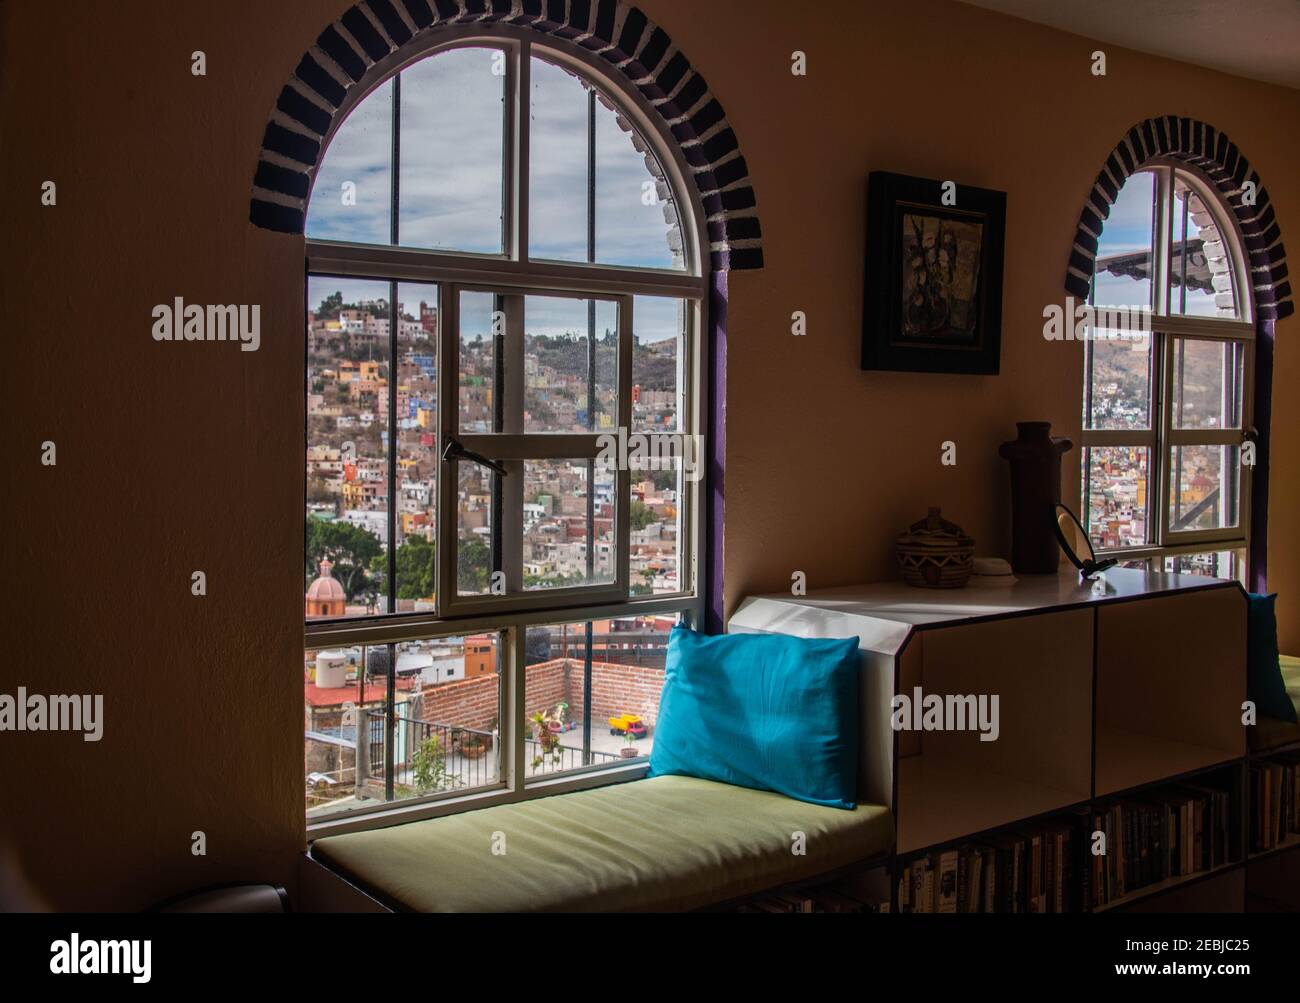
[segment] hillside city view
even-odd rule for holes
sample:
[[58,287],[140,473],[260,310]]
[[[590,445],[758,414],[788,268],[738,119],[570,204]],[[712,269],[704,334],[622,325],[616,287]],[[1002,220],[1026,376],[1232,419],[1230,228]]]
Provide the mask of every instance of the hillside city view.
[[[392,312],[389,283],[313,277],[309,284],[307,420],[307,513],[305,616],[310,620],[435,610],[438,288],[402,283]],[[304,667],[309,810],[331,810],[369,798],[475,787],[494,782],[499,700],[496,634],[397,645],[307,652]],[[531,716],[530,768],[545,773],[618,760],[634,741],[648,753],[672,616],[602,621],[592,626],[592,722],[588,739],[581,705],[587,644],[584,625],[529,628],[527,700]],[[617,317],[613,303],[525,296],[524,432],[615,432],[617,408]],[[614,580],[614,474],[584,459],[524,462],[523,587],[529,591]],[[633,339],[632,431],[677,430],[681,303],[637,297]],[[679,471],[634,472],[630,498],[630,590],[635,595],[680,591]],[[466,292],[460,301],[459,421],[462,432],[492,432],[496,421],[496,339],[490,330],[495,296]],[[493,471],[475,463],[457,463],[457,590],[464,595],[490,591]],[[394,791],[385,792],[386,693],[389,664],[395,656]],[[389,394],[396,392],[396,492],[389,485]],[[394,498],[395,589],[387,584],[389,498]],[[390,323],[396,313],[396,365],[390,365]]]

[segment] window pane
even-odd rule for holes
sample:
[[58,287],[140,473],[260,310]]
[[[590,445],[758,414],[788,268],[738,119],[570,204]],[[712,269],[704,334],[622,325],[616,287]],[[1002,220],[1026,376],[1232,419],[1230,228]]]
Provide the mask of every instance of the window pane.
[[1174,446],[1171,451],[1170,483],[1173,489],[1170,501],[1170,532],[1205,530],[1237,526],[1238,522],[1240,473],[1238,447],[1215,445]]
[[617,425],[618,333],[617,304],[607,301],[567,299],[545,296],[529,296],[525,298],[525,345],[524,430],[528,433],[561,432],[588,432],[614,429]]
[[1181,172],[1176,172],[1174,180],[1175,195],[1171,223],[1171,259],[1169,269],[1170,297],[1170,313],[1206,317],[1236,317],[1232,261],[1228,255],[1226,242],[1217,222],[1201,198],[1188,184]]
[[1246,554],[1244,550],[1232,550],[1197,554],[1173,556],[1164,559],[1164,571],[1173,573],[1195,575],[1245,582]]
[[630,593],[634,595],[677,593],[688,585],[682,562],[682,521],[684,515],[682,501],[687,484],[687,471],[680,463],[672,469],[662,470],[633,471],[632,477],[630,519]]
[[1240,342],[1224,342],[1178,338],[1173,341],[1173,423],[1175,428],[1192,429],[1217,429],[1241,427],[1242,390],[1244,349]]
[[[686,267],[678,212],[662,169],[628,119],[602,93],[592,94],[591,84],[561,67],[535,57],[531,64],[532,98],[530,184],[530,257],[593,262],[610,265],[681,270]],[[590,199],[595,197],[594,234],[587,231],[592,222]]]
[[389,648],[384,645],[306,651],[304,662],[306,805],[309,819],[384,799],[386,676],[383,671]]
[[505,63],[498,49],[475,47],[445,51],[417,63],[402,72],[400,94],[399,241],[403,246],[499,254],[503,249],[503,205],[504,135]]
[[[526,777],[537,778],[589,767],[612,766],[627,759],[648,756],[652,749],[669,636],[677,615],[658,615],[532,627],[526,631],[525,711],[527,719],[525,742]],[[583,701],[589,677],[591,696],[590,713]]]
[[391,181],[393,84],[391,80],[384,83],[353,109],[329,145],[313,186],[306,221],[306,236],[313,239],[327,239],[386,245],[391,243]]
[[498,476],[488,468],[472,462],[460,462],[455,465],[458,481],[457,542],[457,593],[463,595],[479,595],[489,593],[492,584],[494,519],[493,494]]
[[650,153],[648,145],[624,116],[598,94],[595,109],[596,162],[596,261],[603,264],[680,270],[685,268],[682,237],[677,221],[677,208],[661,167]]
[[306,615],[309,620],[387,611],[386,552],[389,486],[387,440],[389,283],[313,276],[308,280],[307,444]]
[[638,296],[634,298],[633,313],[632,406],[632,426],[634,431],[677,431],[681,393],[684,389],[681,378],[684,359],[685,301],[655,297]]
[[[616,578],[615,517],[615,473],[586,460],[530,460],[524,462],[523,580],[526,591],[612,583]],[[590,507],[588,503],[588,487],[594,471],[594,488]]]
[[1085,427],[1096,429],[1145,429],[1150,427],[1150,384],[1152,339],[1148,337],[1142,341],[1116,340],[1095,340],[1088,342],[1089,364],[1089,382],[1085,396]]
[[1085,474],[1084,493],[1089,535],[1096,549],[1107,549],[1143,545],[1148,542],[1147,507],[1149,458],[1147,449],[1140,447],[1090,447],[1085,450]]
[[1123,186],[1104,224],[1096,258],[1091,300],[1096,305],[1150,307],[1152,303],[1153,212],[1156,188],[1154,171],[1141,171],[1132,175]]
[[396,534],[396,604],[398,612],[417,612],[434,610],[437,476],[437,336],[438,286],[401,283],[398,288],[398,352],[397,409],[398,445],[397,466],[399,483]]
[[530,68],[532,96],[530,130],[529,255],[537,258],[581,262],[588,262],[588,153],[589,91],[577,77],[553,64],[534,58]]
[[464,792],[497,784],[501,780],[499,729],[501,697],[499,652],[504,649],[497,633],[397,644],[397,690],[395,719],[394,796],[400,798]]
[[491,293],[465,292],[460,295],[459,312],[459,426],[461,432],[491,432],[497,430],[494,418],[494,396],[497,341],[504,321],[495,315],[497,298]]

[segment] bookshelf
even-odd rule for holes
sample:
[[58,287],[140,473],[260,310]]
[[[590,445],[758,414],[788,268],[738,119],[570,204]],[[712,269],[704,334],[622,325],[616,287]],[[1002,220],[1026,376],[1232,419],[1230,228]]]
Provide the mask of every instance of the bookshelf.
[[[1009,587],[929,591],[888,583],[748,598],[727,625],[731,632],[781,632],[813,637],[858,637],[862,656],[863,740],[859,797],[891,808],[895,821],[895,842],[887,857],[869,863],[889,876],[891,909],[899,909],[899,882],[914,861],[959,860],[965,875],[993,868],[971,848],[1005,844],[1038,831],[1054,834],[1043,839],[1042,861],[1058,868],[1058,884],[1087,864],[1083,845],[1099,815],[1123,805],[1115,820],[1127,830],[1108,834],[1135,854],[1143,839],[1174,846],[1186,832],[1189,859],[1131,865],[1131,889],[1120,879],[1105,902],[1083,901],[1084,878],[1074,873],[1071,894],[1051,893],[1085,911],[1195,909],[1240,912],[1256,883],[1247,868],[1273,866],[1300,849],[1300,832],[1257,854],[1248,850],[1252,765],[1270,754],[1249,751],[1240,709],[1246,695],[1246,596],[1236,582],[1139,570],[1110,569],[1099,583],[1079,583],[1077,575],[1025,576]],[[997,741],[980,741],[979,729],[896,730],[889,725],[895,696],[915,697],[918,691],[952,703],[971,695],[999,696]],[[1200,829],[1225,812],[1217,859]],[[1056,834],[1063,825],[1074,830],[1072,849]],[[1264,889],[1276,895],[1277,880],[1270,877]]]

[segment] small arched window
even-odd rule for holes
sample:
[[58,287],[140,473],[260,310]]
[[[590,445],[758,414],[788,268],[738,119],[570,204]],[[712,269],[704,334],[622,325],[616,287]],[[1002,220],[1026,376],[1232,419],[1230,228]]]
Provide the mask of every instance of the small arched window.
[[[662,656],[667,619],[699,612],[700,478],[704,461],[699,333],[707,257],[699,208],[683,181],[689,168],[639,96],[607,74],[580,46],[501,24],[441,30],[437,47],[407,56],[350,106],[327,142],[307,210],[307,581],[327,557],[346,600],[344,616],[307,621],[308,701],[312,701],[318,648],[385,649],[397,672],[367,687],[354,736],[356,766],[324,748],[315,752],[335,786],[308,793],[313,815],[374,809],[374,801],[506,789],[514,797],[537,776],[627,762],[624,746],[646,755],[654,738],[641,725],[624,733],[589,711],[622,690],[621,667],[591,659],[609,632],[648,636]],[[653,721],[653,708],[619,697],[618,714]],[[456,701],[447,686],[491,690],[488,699]]]
[[[1111,207],[1099,241],[1089,298],[1101,318],[1098,336],[1086,342],[1083,427],[1083,505],[1093,546],[1125,561],[1162,570],[1243,579],[1249,535],[1249,494],[1253,447],[1250,442],[1254,333],[1249,283],[1238,228],[1207,181],[1183,165],[1155,160],[1128,178]],[[1108,321],[1100,308],[1110,308],[1118,318],[1143,318],[1138,325],[1123,319]]]

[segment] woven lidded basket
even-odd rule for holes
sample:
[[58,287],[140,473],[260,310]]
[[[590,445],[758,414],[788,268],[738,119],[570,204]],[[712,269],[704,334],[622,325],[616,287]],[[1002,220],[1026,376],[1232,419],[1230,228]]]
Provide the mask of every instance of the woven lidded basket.
[[928,588],[958,588],[966,585],[973,571],[975,541],[958,526],[942,518],[938,507],[931,507],[926,518],[913,524],[896,539],[896,551],[904,582],[913,586]]

